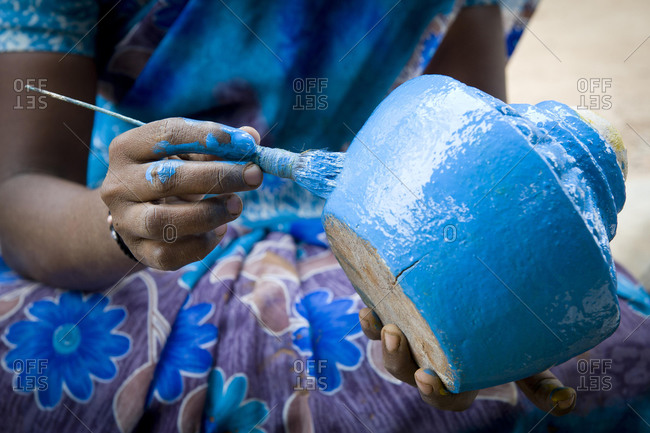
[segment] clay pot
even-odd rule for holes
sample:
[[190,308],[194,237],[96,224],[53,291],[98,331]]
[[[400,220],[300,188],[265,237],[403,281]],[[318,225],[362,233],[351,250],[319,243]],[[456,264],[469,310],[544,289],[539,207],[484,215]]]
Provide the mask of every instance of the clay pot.
[[325,204],[323,220],[332,249],[365,303],[373,306],[384,323],[395,323],[406,335],[418,365],[433,369],[452,393],[480,389],[527,377],[590,349],[613,333],[619,322],[615,273],[608,243],[616,230],[616,215],[625,202],[624,179],[613,148],[620,144],[612,130],[600,127],[601,134],[573,109],[555,102],[510,106],[484,93],[444,76],[421,76],[400,86],[379,105],[351,144],[336,188]]

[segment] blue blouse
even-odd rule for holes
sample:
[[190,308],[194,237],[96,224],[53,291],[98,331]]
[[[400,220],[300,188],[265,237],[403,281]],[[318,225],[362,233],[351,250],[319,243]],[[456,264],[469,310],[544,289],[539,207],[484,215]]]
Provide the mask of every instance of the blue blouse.
[[[0,21],[5,29],[0,34],[0,51],[50,51],[62,53],[62,57],[73,54],[96,57],[100,79],[98,103],[144,121],[176,116],[218,121],[234,126],[252,125],[265,137],[263,144],[295,150],[326,148],[337,150],[350,141],[375,107],[395,85],[422,72],[460,8],[482,4],[502,3],[506,29],[505,41],[511,51],[535,5],[537,0],[440,0],[436,1],[392,0],[370,0],[345,2],[290,0],[262,2],[251,0],[123,0],[119,2],[100,0],[40,0],[37,8],[31,0],[0,1]],[[90,186],[99,186],[106,172],[107,149],[111,139],[131,126],[99,114],[95,122],[88,180]]]
[[[176,115],[235,126],[254,126],[263,137],[262,144],[297,151],[317,148],[344,149],[386,93],[399,84],[422,73],[460,8],[487,4],[501,4],[505,30],[504,41],[510,54],[538,0],[369,0],[342,2],[323,0],[290,0],[261,2],[254,0],[47,0],[0,0],[0,51],[47,51],[61,53],[62,62],[70,54],[95,57],[99,79],[96,104],[146,122]],[[279,227],[305,218],[319,218],[323,201],[290,182],[267,175],[261,189],[241,194],[245,204],[239,222],[249,226]],[[90,187],[100,186],[108,167],[108,148],[113,138],[134,126],[105,115],[96,113],[86,181]]]

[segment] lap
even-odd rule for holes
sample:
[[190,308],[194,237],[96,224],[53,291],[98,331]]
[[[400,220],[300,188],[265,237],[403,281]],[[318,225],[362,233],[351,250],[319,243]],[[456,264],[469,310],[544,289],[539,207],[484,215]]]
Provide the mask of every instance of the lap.
[[641,422],[629,405],[643,416],[650,387],[650,327],[643,316],[621,301],[621,325],[615,334],[596,348],[553,369],[560,379],[579,392],[575,413],[560,419],[546,416],[527,402],[512,383],[482,391],[474,405],[462,414],[438,411],[422,403],[416,390],[393,379],[382,367],[380,343],[367,340],[358,326],[357,312],[363,305],[329,249],[297,242],[290,234],[275,232],[233,245],[194,283],[188,286],[188,277],[200,265],[175,272],[143,271],[128,277],[104,294],[71,293],[27,281],[6,279],[0,285],[0,325],[2,332],[0,387],[15,390],[0,401],[0,414],[12,416],[13,431],[46,430],[85,431],[84,424],[94,432],[134,429],[138,422],[151,431],[194,431],[202,418],[208,431],[214,426],[273,431],[303,431],[312,424],[319,431],[425,431],[435,426],[436,431],[484,430],[527,431],[534,426],[568,428],[592,423],[606,431],[604,422],[635,425]]

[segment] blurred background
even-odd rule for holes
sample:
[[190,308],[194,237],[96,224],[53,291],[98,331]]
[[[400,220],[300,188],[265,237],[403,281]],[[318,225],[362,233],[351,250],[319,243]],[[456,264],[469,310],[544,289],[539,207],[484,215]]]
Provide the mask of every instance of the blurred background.
[[536,103],[545,100],[552,99],[574,106],[586,107],[608,119],[619,131],[628,150],[629,170],[626,183],[627,199],[624,210],[619,214],[618,232],[611,245],[615,258],[630,270],[646,287],[650,289],[650,0],[542,0],[507,67],[508,102]]

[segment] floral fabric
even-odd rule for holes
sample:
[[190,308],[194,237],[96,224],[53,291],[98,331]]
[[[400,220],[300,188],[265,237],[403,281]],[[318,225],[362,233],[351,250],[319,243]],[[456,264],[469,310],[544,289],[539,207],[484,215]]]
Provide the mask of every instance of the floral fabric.
[[[218,248],[202,260],[173,273],[147,270],[128,276],[103,295],[66,291],[21,279],[0,261],[0,380],[1,431],[188,432],[265,431],[269,432],[348,431],[528,431],[533,427],[547,431],[578,426],[595,431],[613,425],[633,428],[643,426],[636,413],[648,416],[648,330],[645,292],[630,278],[625,288],[632,303],[621,302],[622,318],[620,329],[596,349],[555,369],[567,385],[586,387],[575,415],[558,420],[534,409],[511,383],[482,391],[473,407],[462,414],[438,411],[422,403],[416,390],[394,379],[383,367],[380,343],[368,341],[360,331],[356,313],[363,305],[329,249],[318,220],[323,201],[279,179],[267,176],[261,189],[243,194],[245,212]],[[98,104],[146,121],[172,115],[219,121],[233,126],[252,125],[262,132],[265,144],[294,149],[344,147],[389,89],[423,71],[461,7],[476,7],[486,1],[374,1],[337,2],[295,0],[278,2],[184,0],[8,0],[0,1],[0,51],[49,51],[95,57],[100,77]],[[131,126],[97,114],[94,127],[88,185],[99,186],[106,171],[108,143]],[[502,7],[505,25],[504,41],[510,54],[535,6],[536,0],[497,1]],[[328,101],[325,110],[304,110],[307,92],[295,89],[314,78]],[[611,360],[610,368],[582,373],[582,359]],[[590,383],[612,386],[606,400]]]
[[0,326],[4,331],[0,354],[0,388],[8,391],[0,402],[3,419],[2,431],[87,431],[85,425],[94,433],[120,431],[193,432],[199,429],[209,432],[243,431],[294,432],[321,431],[356,432],[366,429],[378,432],[426,431],[455,432],[499,431],[527,433],[534,425],[540,431],[638,431],[644,423],[628,406],[644,417],[650,413],[647,403],[650,390],[647,316],[621,300],[621,325],[612,337],[590,351],[553,369],[566,384],[577,389],[579,402],[574,414],[561,418],[552,417],[533,407],[512,383],[484,390],[469,410],[461,413],[438,411],[421,402],[416,390],[394,379],[383,367],[380,343],[368,340],[360,331],[357,314],[363,306],[329,248],[308,243],[287,232],[230,227],[219,256],[188,290],[195,267],[189,266],[176,272],[142,271],[130,276],[104,295],[69,292],[18,279],[0,286]]
[[[65,292],[57,295],[54,301],[45,299],[33,303],[25,312],[27,319],[11,325],[4,337],[5,344],[12,348],[3,359],[3,365],[19,372],[15,377],[15,388],[20,391],[24,388],[29,388],[30,380],[40,384],[34,396],[38,407],[45,410],[58,406],[64,392],[71,399],[81,402],[88,402],[94,393],[94,379],[101,381],[110,381],[115,378],[117,371],[115,360],[127,355],[131,347],[129,337],[115,330],[126,317],[126,309],[119,307],[110,307],[108,299],[99,294],[84,296],[79,292]],[[42,364],[35,367],[35,374],[30,374],[29,360],[38,360]]]

